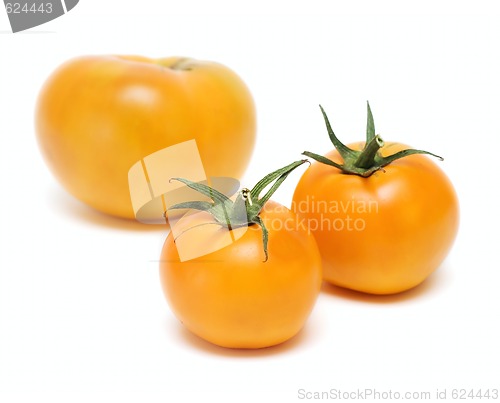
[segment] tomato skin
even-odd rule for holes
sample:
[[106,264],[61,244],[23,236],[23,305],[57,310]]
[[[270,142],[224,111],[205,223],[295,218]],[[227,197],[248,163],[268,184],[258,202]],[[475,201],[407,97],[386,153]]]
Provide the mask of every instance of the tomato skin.
[[[458,199],[450,181],[437,165],[427,156],[412,155],[393,162],[367,178],[344,174],[338,169],[316,162],[311,165],[299,181],[293,196],[292,209],[308,222],[318,244],[322,257],[324,279],[334,285],[373,294],[390,294],[405,291],[418,285],[437,269],[447,255],[457,234],[459,219]],[[410,147],[396,143],[388,143],[380,150],[384,156]],[[337,151],[332,151],[325,156],[338,163],[342,161]],[[358,150],[362,149],[364,143],[357,143],[349,146]]]
[[47,80],[39,94],[35,118],[38,143],[49,167],[66,190],[80,200],[101,212],[120,217],[134,218],[128,186],[128,171],[134,163],[159,150],[187,140],[196,139],[207,176],[241,177],[249,162],[255,141],[256,125],[255,107],[249,89],[234,72],[220,64],[183,58],[151,59],[139,56],[87,56],[70,60],[58,68]]
[[[297,217],[294,213],[277,203],[268,201],[260,215],[269,231],[268,260],[264,262],[262,232],[258,226],[250,226],[241,238],[230,245],[204,256],[181,262],[171,232],[167,238],[161,254],[160,275],[164,293],[175,315],[189,330],[203,339],[220,346],[232,348],[262,348],[282,343],[297,334],[303,326],[313,307],[319,293],[322,280],[321,269],[321,259],[314,238],[306,228],[296,225]],[[217,243],[217,229],[212,240]]]

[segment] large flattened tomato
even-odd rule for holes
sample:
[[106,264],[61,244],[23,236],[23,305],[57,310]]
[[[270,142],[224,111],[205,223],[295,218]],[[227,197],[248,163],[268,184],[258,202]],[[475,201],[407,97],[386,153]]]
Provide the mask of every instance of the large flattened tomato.
[[36,111],[36,132],[42,152],[50,168],[66,190],[80,200],[98,210],[119,217],[134,218],[128,186],[128,172],[132,165],[158,150],[192,139],[196,140],[207,176],[241,177],[249,161],[254,146],[256,127],[255,107],[249,89],[234,72],[221,64],[176,57],[160,59],[153,59],[137,56],[87,56],[73,59],[63,64],[48,78],[39,95]]
[[[379,136],[374,136],[373,118],[368,106],[371,146],[365,147],[366,143],[356,143],[347,147],[339,143],[325,118],[331,136],[346,156],[353,155],[353,160],[342,158],[338,150],[334,150],[317,159],[305,172],[294,191],[292,207],[308,224],[315,237],[322,256],[324,279],[335,285],[372,294],[390,294],[405,291],[421,283],[440,266],[447,255],[457,234],[459,219],[458,199],[452,184],[443,171],[423,151],[410,149],[405,145],[397,143],[383,143]],[[364,158],[364,164],[356,165],[356,158],[360,161]],[[364,173],[365,168],[369,172],[364,176],[352,172]],[[332,166],[331,161],[343,169]],[[396,160],[389,156],[400,156]],[[351,173],[342,171],[350,168]],[[374,165],[367,164],[370,160]]]

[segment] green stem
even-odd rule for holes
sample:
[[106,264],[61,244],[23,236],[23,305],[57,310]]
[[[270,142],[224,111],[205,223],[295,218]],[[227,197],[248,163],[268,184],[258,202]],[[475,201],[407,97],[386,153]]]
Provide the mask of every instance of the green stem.
[[181,71],[191,70],[192,66],[192,59],[184,57],[185,58],[180,58],[174,62],[174,63],[169,66],[166,66],[170,69],[175,70],[183,70]]
[[369,143],[365,145],[365,147],[354,163],[354,166],[364,169],[369,169],[375,165],[376,161],[375,159],[380,148],[384,147],[384,142],[380,136],[376,135]]
[[[172,206],[168,209],[184,209],[189,208],[208,212],[213,216],[217,224],[227,227],[229,231],[243,226],[260,225],[262,232],[263,247],[265,256],[264,262],[268,260],[268,232],[263,221],[259,215],[265,204],[291,172],[301,165],[310,161],[303,159],[292,163],[269,174],[263,178],[250,190],[246,188],[242,189],[234,201],[230,199],[225,195],[218,191],[202,183],[198,183],[182,178],[173,178],[170,180],[177,180],[211,200],[212,201],[203,200],[182,202]],[[261,194],[270,185],[269,189],[262,197]]]
[[384,146],[384,142],[380,136],[375,134],[375,126],[373,117],[369,103],[367,101],[367,110],[366,143],[364,149],[360,151],[352,149],[346,146],[337,138],[332,129],[326,113],[321,106],[320,106],[331,142],[343,160],[342,165],[323,156],[305,150],[302,154],[307,156],[315,160],[320,163],[332,166],[342,171],[342,173],[356,175],[366,178],[381,169],[385,166],[401,158],[416,154],[427,154],[442,159],[441,157],[426,151],[413,149],[408,149],[400,151],[392,155],[384,156],[380,155],[379,150]]

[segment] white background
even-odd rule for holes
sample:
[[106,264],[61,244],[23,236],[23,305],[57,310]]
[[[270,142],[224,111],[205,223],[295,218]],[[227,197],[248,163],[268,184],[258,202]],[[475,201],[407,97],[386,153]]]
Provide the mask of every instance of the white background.
[[[299,402],[299,388],[308,392],[373,388],[380,392],[447,391],[450,400],[452,388],[500,388],[500,362],[498,229],[500,225],[497,197],[500,141],[500,63],[499,58],[500,14],[492,1],[444,1],[440,2],[366,1],[266,1],[112,1],[82,0],[68,15],[23,33],[10,34],[6,13],[0,10],[0,232],[0,402],[195,402],[215,398],[220,402]],[[41,84],[54,68],[72,56],[105,53],[157,56],[182,55],[223,62],[241,75],[253,92],[258,111],[258,142],[245,182],[249,186],[266,173],[294,159],[305,149],[321,153],[330,149],[318,106],[320,102],[329,114],[336,132],[346,142],[364,139],[367,100],[371,102],[377,130],[387,140],[396,140],[443,155],[446,161],[438,162],[455,184],[461,203],[461,227],[454,248],[442,267],[423,285],[399,296],[373,297],[325,287],[303,332],[289,342],[274,348],[256,351],[235,351],[215,347],[189,334],[171,314],[160,289],[157,265],[166,230],[153,227],[145,227],[96,214],[67,195],[51,176],[37,148],[33,127],[34,102]],[[288,205],[300,173],[294,173],[275,198]]]

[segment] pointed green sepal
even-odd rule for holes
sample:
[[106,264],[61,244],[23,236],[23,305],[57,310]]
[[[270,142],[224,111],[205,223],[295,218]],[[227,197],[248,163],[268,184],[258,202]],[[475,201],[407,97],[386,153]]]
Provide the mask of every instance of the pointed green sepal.
[[437,158],[443,162],[444,158],[433,153],[422,150],[412,149],[405,149],[386,157],[381,157],[378,159],[380,167],[386,166],[394,161],[405,157],[411,155],[417,154],[421,154],[430,155]]
[[319,105],[321,111],[323,115],[328,134],[332,143],[335,147],[343,159],[348,159],[353,157],[353,151],[340,141],[333,131],[327,115],[322,106]]
[[368,177],[379,170],[383,167],[399,159],[415,154],[426,154],[437,158],[443,161],[443,158],[433,153],[421,150],[411,149],[403,150],[391,155],[383,157],[380,153],[380,149],[384,146],[384,142],[380,136],[375,134],[375,127],[373,115],[368,100],[367,103],[367,111],[366,142],[364,147],[361,151],[352,149],[343,144],[336,136],[332,129],[328,118],[324,109],[320,106],[331,142],[340,155],[343,160],[342,164],[337,163],[323,156],[307,151],[301,153],[319,162],[336,168],[342,171],[342,173]]
[[343,165],[337,163],[321,155],[314,153],[306,151],[305,150],[302,154],[315,160],[321,163],[332,166],[341,170],[343,170]]
[[170,181],[175,180],[183,183],[192,189],[208,197],[217,203],[221,203],[230,199],[227,196],[213,188],[209,186],[199,182],[194,182],[187,179],[181,178],[171,178]]
[[204,201],[187,201],[170,206],[169,209],[193,209],[202,211],[206,211],[210,210],[213,206],[213,203],[208,202]]
[[262,219],[258,216],[256,216],[252,222],[253,223],[259,225],[262,231],[263,248],[264,250],[265,258],[264,262],[268,261],[268,231]]
[[[292,163],[267,175],[259,181],[252,190],[247,189],[243,189],[239,192],[234,201],[229,198],[225,195],[205,184],[193,182],[189,180],[181,178],[172,178],[197,191],[205,196],[210,198],[214,202],[202,201],[189,201],[173,205],[168,209],[184,209],[189,208],[208,212],[213,216],[216,224],[226,226],[229,230],[248,225],[259,225],[262,231],[263,245],[265,257],[264,263],[268,260],[268,240],[269,236],[268,231],[262,219],[259,215],[263,207],[292,171],[303,164],[310,161],[303,159]],[[270,187],[262,197],[260,195],[269,185]]]
[[375,128],[373,116],[368,100],[367,102],[367,117],[366,138],[366,144],[370,143],[370,141],[372,141],[375,136]]

